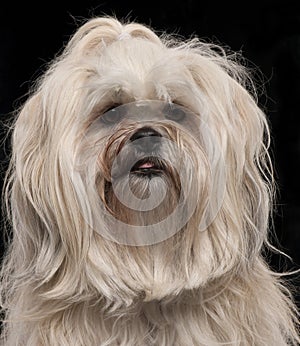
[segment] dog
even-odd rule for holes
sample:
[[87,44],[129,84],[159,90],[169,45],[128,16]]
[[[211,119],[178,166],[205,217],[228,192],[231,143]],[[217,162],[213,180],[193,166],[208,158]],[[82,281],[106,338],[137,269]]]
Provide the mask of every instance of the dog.
[[298,313],[289,290],[279,274],[272,271],[263,256],[265,248],[273,248],[267,239],[274,199],[275,185],[269,153],[270,133],[266,116],[258,106],[252,81],[237,55],[226,51],[220,46],[194,38],[185,41],[166,34],[158,35],[149,27],[133,22],[123,23],[112,17],[92,18],[82,25],[72,37],[61,55],[55,59],[37,83],[18,115],[13,127],[11,164],[6,181],[5,197],[12,234],[1,272],[1,303],[3,314],[2,345],[92,346],[107,345],[175,345],[179,346],[256,345],[280,346],[299,344]]

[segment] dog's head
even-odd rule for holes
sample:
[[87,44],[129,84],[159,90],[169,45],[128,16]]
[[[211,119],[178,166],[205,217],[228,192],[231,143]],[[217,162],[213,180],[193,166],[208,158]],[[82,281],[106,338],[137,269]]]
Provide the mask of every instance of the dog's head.
[[45,295],[63,298],[74,296],[101,295],[112,301],[131,302],[140,296],[147,300],[175,296],[183,290],[199,287],[238,268],[247,269],[257,258],[266,235],[271,187],[267,177],[270,169],[267,152],[268,129],[264,115],[257,106],[255,100],[246,89],[249,82],[243,69],[219,47],[194,40],[184,43],[168,38],[159,38],[150,29],[138,24],[123,25],[113,18],[97,18],[83,25],[72,38],[61,57],[54,62],[21,112],[15,124],[13,150],[14,169],[11,190],[11,197],[14,220],[23,240],[22,266],[30,266]]

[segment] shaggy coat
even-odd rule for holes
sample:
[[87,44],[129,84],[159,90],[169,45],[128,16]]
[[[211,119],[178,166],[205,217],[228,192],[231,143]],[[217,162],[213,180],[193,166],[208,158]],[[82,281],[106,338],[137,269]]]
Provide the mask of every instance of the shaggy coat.
[[[8,346],[85,346],[124,345],[217,346],[221,345],[272,346],[297,345],[300,341],[296,329],[297,313],[289,291],[279,275],[269,268],[262,255],[263,248],[271,247],[268,241],[269,220],[273,202],[274,184],[268,150],[270,137],[266,117],[257,105],[253,85],[244,68],[238,63],[236,54],[227,53],[220,47],[194,39],[184,42],[165,35],[159,37],[149,28],[135,23],[123,24],[113,18],[94,18],[80,27],[61,54],[49,67],[20,111],[13,128],[11,163],[6,185],[6,204],[12,231],[11,240],[2,267],[1,302],[4,317],[3,322],[2,344]],[[147,101],[153,111],[153,104],[178,105],[192,114],[190,132],[177,120],[162,120],[153,125],[159,136],[167,140],[162,146],[162,154],[169,157],[169,164],[160,176],[150,179],[131,174],[130,183],[137,197],[143,200],[152,192],[166,191],[166,197],[158,208],[148,211],[135,210],[118,201],[113,185],[112,172],[113,163],[143,122],[143,114],[135,121],[129,118],[120,121],[112,130],[105,122],[104,114],[113,108],[136,105],[141,101]],[[127,238],[114,239],[114,234],[125,234],[105,220],[108,214],[130,226],[151,226],[173,211],[181,197],[180,190],[184,190],[184,207],[164,228],[167,236],[159,241],[130,238],[130,227],[125,229]],[[187,220],[177,229],[191,201],[197,200]],[[126,194],[122,189],[122,180],[117,180],[115,187]],[[162,235],[152,227],[148,234]],[[172,154],[172,144],[177,152]]]

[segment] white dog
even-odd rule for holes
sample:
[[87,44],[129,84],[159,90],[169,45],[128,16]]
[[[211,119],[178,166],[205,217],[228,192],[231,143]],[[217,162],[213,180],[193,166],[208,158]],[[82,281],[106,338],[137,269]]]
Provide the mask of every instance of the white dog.
[[1,299],[4,315],[2,339],[3,345],[51,346],[148,345],[206,346],[229,345],[296,345],[300,341],[296,329],[298,315],[288,290],[281,282],[280,275],[272,272],[262,257],[262,250],[269,245],[267,233],[274,192],[272,169],[268,155],[269,131],[265,116],[257,105],[250,80],[234,55],[226,55],[222,48],[194,39],[183,43],[167,36],[159,37],[147,27],[133,23],[125,25],[113,18],[95,18],[83,25],[72,38],[61,56],[53,62],[20,112],[14,127],[11,168],[7,179],[6,198],[12,229],[12,239],[2,268]]

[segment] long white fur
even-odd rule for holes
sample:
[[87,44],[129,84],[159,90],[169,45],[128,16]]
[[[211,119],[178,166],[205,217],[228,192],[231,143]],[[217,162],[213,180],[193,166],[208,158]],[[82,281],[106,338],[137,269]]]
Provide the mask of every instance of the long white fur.
[[[74,346],[93,345],[176,345],[180,346],[255,345],[297,345],[300,341],[296,328],[298,314],[289,291],[279,275],[271,271],[262,256],[262,251],[268,244],[268,232],[274,192],[274,184],[268,150],[270,136],[266,117],[257,105],[249,77],[234,55],[228,57],[222,48],[194,39],[183,43],[166,36],[159,37],[149,28],[135,23],[123,24],[113,18],[95,18],[83,25],[73,36],[62,55],[53,62],[20,112],[14,125],[11,164],[7,180],[6,197],[7,207],[12,226],[12,238],[2,267],[1,304],[5,316],[3,322],[2,344],[7,346],[24,345]],[[69,160],[73,157],[78,133],[73,124],[82,124],[82,133],[86,119],[116,102],[126,103],[146,99],[178,102],[198,114],[209,126],[223,151],[226,164],[226,183],[224,199],[218,215],[204,233],[197,230],[197,215],[191,218],[183,231],[161,243],[144,247],[126,246],[109,241],[100,236],[83,220],[72,179]],[[186,147],[194,148],[190,139],[179,133],[179,138]]]

